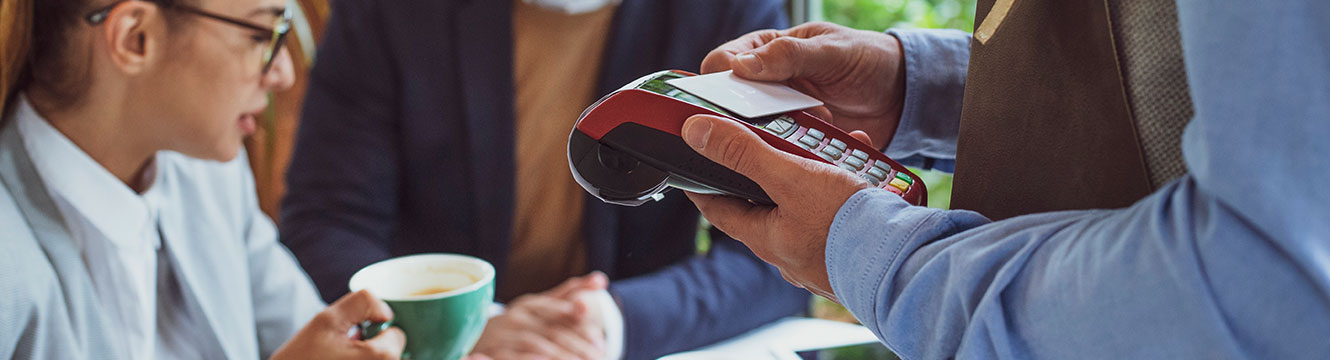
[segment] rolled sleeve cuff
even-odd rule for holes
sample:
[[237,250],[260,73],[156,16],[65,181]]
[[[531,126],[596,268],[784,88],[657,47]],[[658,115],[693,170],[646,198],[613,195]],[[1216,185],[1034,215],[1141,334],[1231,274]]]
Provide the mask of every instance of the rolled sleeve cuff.
[[970,35],[962,31],[933,29],[893,29],[886,32],[901,41],[905,60],[906,90],[903,109],[898,127],[892,141],[885,151],[888,156],[912,166],[919,166],[926,159],[933,159],[934,167],[949,171],[955,156],[956,143],[961,115],[961,108],[969,57]]

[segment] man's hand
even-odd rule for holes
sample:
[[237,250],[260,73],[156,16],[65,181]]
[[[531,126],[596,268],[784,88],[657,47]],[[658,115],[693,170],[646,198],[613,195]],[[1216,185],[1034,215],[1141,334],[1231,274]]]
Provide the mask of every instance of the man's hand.
[[701,66],[702,73],[718,72],[732,69],[737,76],[753,80],[783,82],[824,102],[827,109],[813,109],[813,113],[843,129],[866,131],[872,138],[889,144],[894,135],[902,111],[905,88],[903,51],[898,39],[885,33],[857,30],[833,24],[816,22],[801,25],[785,30],[765,30],[753,32],[722,45],[708,54]]
[[[688,119],[683,126],[683,137],[690,146],[704,156],[753,180],[769,195],[775,206],[758,206],[741,199],[725,196],[688,193],[689,197],[713,225],[746,245],[761,259],[776,266],[787,281],[818,295],[838,301],[830,286],[825,261],[825,245],[831,223],[842,205],[855,193],[870,186],[866,181],[836,166],[796,156],[771,147],[744,126],[730,119],[698,114]],[[863,142],[870,142],[865,133],[856,130],[850,134]]]
[[594,291],[605,290],[608,285],[608,280],[603,273],[594,272],[585,276],[569,279],[553,289],[537,294],[523,295],[510,303],[504,313],[489,320],[481,337],[473,350],[473,354],[499,360],[508,359],[548,358],[553,359],[605,359],[605,335],[599,310],[589,295]]
[[367,291],[362,290],[344,296],[318,314],[304,328],[285,344],[271,357],[274,359],[400,359],[406,340],[404,333],[396,327],[389,328],[371,339],[361,340],[348,336],[348,332],[355,326],[363,321],[384,322],[391,320],[393,315],[387,304],[377,299]]

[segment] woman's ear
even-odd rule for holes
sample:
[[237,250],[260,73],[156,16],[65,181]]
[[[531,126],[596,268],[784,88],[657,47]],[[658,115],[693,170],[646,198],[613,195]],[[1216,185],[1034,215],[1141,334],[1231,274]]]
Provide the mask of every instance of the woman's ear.
[[117,6],[108,16],[100,37],[107,46],[109,58],[114,65],[123,72],[130,75],[142,73],[153,64],[153,60],[161,57],[154,52],[162,51],[165,31],[164,13],[157,6],[148,2],[130,1]]

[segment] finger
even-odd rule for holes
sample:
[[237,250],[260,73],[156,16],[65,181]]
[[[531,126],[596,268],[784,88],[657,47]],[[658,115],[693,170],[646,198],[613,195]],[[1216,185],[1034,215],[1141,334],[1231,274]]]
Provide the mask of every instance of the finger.
[[473,353],[469,355],[468,355],[461,360],[493,360],[492,358],[484,354],[480,353]]
[[598,290],[604,290],[608,289],[609,281],[608,276],[604,273],[600,271],[592,271],[592,272],[582,277],[588,282],[588,286],[589,286]]
[[562,298],[568,298],[576,293],[584,291],[605,290],[608,285],[608,279],[602,272],[594,271],[584,276],[571,278],[545,293],[547,295]]
[[532,295],[523,299],[522,303],[516,303],[512,311],[524,312],[544,322],[563,324],[576,324],[583,320],[585,312],[580,312],[574,301],[542,295]]
[[[516,305],[510,314],[514,320],[523,325],[527,331],[537,331],[552,337],[548,334],[558,333],[562,336],[574,336],[582,338],[580,342],[567,346],[580,346],[586,344],[594,349],[602,349],[604,338],[604,333],[600,331],[600,324],[596,324],[587,316],[588,311],[580,301],[565,301],[561,299],[538,295],[531,295],[523,298],[522,302]],[[574,352],[583,352],[579,350]]]
[[705,157],[721,165],[740,173],[755,182],[779,204],[778,194],[788,187],[787,182],[798,177],[787,176],[792,173],[798,174],[804,172],[797,156],[783,152],[769,145],[746,127],[732,120],[708,115],[695,115],[686,120],[682,130],[683,139],[696,151]]
[[704,217],[713,225],[731,237],[744,243],[760,256],[760,246],[756,247],[749,241],[756,241],[767,238],[766,233],[768,219],[771,215],[770,208],[755,206],[745,200],[725,196],[702,194],[687,192],[686,194],[699,210]]
[[521,308],[504,314],[502,319],[494,319],[488,322],[480,342],[486,346],[477,346],[475,351],[499,360],[518,358],[512,355],[527,353],[547,355],[551,358],[561,359],[572,358],[571,354],[542,335],[551,327],[525,308]]
[[552,358],[548,356],[534,353],[524,352],[509,349],[505,349],[493,352],[492,356],[486,356],[485,359],[503,360],[551,360]]
[[565,350],[576,355],[580,359],[599,359],[604,357],[603,350],[596,346],[595,343],[583,337],[583,334],[577,332],[572,329],[559,329],[544,334],[546,337]]
[[561,359],[569,359],[576,358],[576,355],[537,333],[525,332],[514,336],[517,342],[515,350],[525,352],[546,356],[550,358]]
[[759,47],[767,42],[780,36],[776,30],[767,29],[751,32],[740,37],[725,43],[713,50],[704,58],[700,69],[702,74],[731,70],[731,61],[736,54],[750,51]]
[[351,327],[364,321],[385,322],[393,318],[392,310],[387,304],[379,300],[366,290],[361,290],[344,296],[326,308],[316,316],[316,320],[321,321],[327,326],[345,332]]
[[368,340],[364,340],[363,344],[368,347],[373,357],[383,359],[400,359],[406,342],[406,336],[402,330],[396,327],[393,327],[381,332],[373,338]]
[[570,299],[574,304],[578,312],[584,314],[582,321],[572,327],[572,330],[577,332],[584,338],[591,342],[597,348],[603,351],[605,348],[605,342],[604,319],[600,307],[600,297],[588,292],[581,292],[576,294]]
[[584,338],[591,342],[598,349],[604,352],[605,348],[606,337],[604,319],[600,306],[601,306],[599,297],[584,292],[574,299],[575,303],[579,310],[585,314],[582,321],[572,329],[578,333]]
[[813,41],[790,36],[780,36],[752,50],[736,54],[730,60],[730,66],[736,75],[750,80],[781,82],[790,80],[798,77],[813,70],[807,67],[819,65],[808,61],[810,57],[815,56],[815,47]]
[[852,63],[858,60],[853,50],[843,46],[837,46],[838,40],[832,36],[822,36],[832,33],[850,30],[841,26],[823,22],[815,22],[802,24],[790,29],[776,32],[776,37],[769,38],[761,45],[749,51],[735,54],[730,65],[738,76],[752,80],[784,82],[799,79],[812,79],[816,81],[827,81],[833,79],[836,74],[843,74]]
[[871,138],[866,132],[859,130],[854,130],[849,133],[850,136],[863,143],[869,145],[870,147],[877,148],[873,143]]
[[835,119],[832,112],[825,106],[818,106],[813,108],[805,109],[804,111],[826,122],[834,124]]

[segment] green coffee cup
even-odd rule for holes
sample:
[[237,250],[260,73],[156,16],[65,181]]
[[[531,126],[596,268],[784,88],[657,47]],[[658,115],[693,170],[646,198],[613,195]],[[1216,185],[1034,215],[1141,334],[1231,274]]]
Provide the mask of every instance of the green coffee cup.
[[353,292],[365,289],[386,302],[394,312],[394,319],[388,323],[372,324],[362,327],[362,337],[370,338],[391,326],[396,326],[406,334],[407,340],[403,358],[414,360],[457,360],[468,354],[478,339],[487,320],[487,310],[493,300],[495,270],[491,264],[475,257],[453,254],[420,254],[384,260],[361,269],[351,277],[349,287]]

